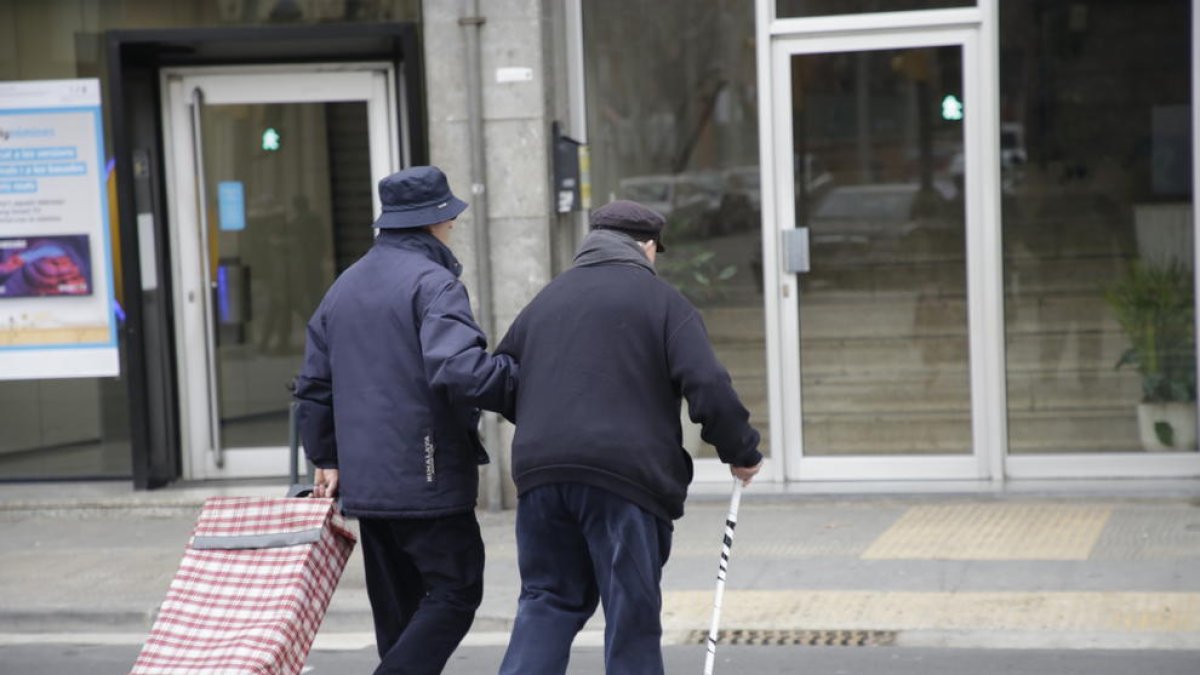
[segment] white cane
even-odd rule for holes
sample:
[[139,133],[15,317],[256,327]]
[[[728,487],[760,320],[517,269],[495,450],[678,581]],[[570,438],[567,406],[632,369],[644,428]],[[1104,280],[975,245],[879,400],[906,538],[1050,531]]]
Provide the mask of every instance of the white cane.
[[722,605],[729,560],[743,487],[743,482],[739,479],[735,478],[729,509],[726,521],[716,586],[713,613],[707,644],[707,652],[704,670],[704,675],[712,675],[713,672],[720,615]]

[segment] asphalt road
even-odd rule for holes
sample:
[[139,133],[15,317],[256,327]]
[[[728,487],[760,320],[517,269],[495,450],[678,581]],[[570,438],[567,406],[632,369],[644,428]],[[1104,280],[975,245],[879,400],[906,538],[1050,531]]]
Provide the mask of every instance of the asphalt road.
[[[1174,651],[1131,651],[983,650],[868,647],[749,647],[724,647],[719,651],[716,672],[722,675],[781,675],[785,674],[842,675],[1050,675],[1195,675],[1200,672],[1200,652]],[[138,646],[75,646],[63,644],[0,645],[0,675],[62,675],[66,673],[86,673],[90,675],[122,675],[128,672],[138,652]],[[370,673],[377,662],[372,649],[349,651],[314,651],[304,673],[309,675]],[[504,647],[463,647],[456,654],[443,675],[475,675],[497,672]],[[667,673],[702,673],[705,652],[699,646],[666,647]],[[576,675],[603,675],[603,657],[600,648],[576,648],[569,673]]]

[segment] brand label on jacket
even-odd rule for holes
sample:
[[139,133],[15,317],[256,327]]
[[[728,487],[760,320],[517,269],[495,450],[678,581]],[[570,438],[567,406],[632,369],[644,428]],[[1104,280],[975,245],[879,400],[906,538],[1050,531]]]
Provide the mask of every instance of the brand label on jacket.
[[431,434],[427,433],[424,438],[425,466],[426,482],[430,483],[434,482],[436,473],[435,460],[435,448]]

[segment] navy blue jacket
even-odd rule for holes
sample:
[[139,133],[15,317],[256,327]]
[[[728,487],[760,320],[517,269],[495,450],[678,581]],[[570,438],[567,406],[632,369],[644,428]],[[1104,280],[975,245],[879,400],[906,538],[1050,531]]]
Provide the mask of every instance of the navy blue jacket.
[[298,419],[305,452],[316,467],[338,469],[343,510],[347,515],[377,517],[432,517],[473,510],[478,495],[478,464],[488,461],[477,432],[478,407],[508,413],[514,398],[515,366],[510,358],[489,356],[484,334],[474,321],[465,288],[458,278],[461,267],[450,250],[425,230],[382,230],[371,250],[336,279],[309,322],[304,366],[297,380]]
[[763,458],[757,449],[759,439],[724,367],[717,361],[698,311],[675,289],[659,278],[628,236],[599,229],[586,238],[575,266],[557,277],[521,312],[497,348],[497,354],[510,354],[520,363],[511,469],[519,494],[548,483],[579,482],[609,490],[668,520],[680,517],[692,474],[692,460],[682,446],[680,415],[682,398],[687,398],[691,419],[702,425],[701,438],[715,446],[722,461],[737,466],[753,466]]

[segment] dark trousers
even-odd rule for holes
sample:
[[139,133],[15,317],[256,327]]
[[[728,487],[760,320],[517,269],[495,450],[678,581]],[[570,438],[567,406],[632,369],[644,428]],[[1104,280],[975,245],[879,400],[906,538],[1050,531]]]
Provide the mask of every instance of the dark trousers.
[[367,590],[373,614],[378,650],[382,660],[375,674],[436,675],[440,672],[469,629],[482,598],[483,586],[484,548],[474,511],[452,516],[427,519],[393,519],[363,518],[359,520]]
[[605,662],[608,675],[661,675],[664,670],[661,647],[661,573],[671,547],[672,525],[609,491],[581,484],[565,483],[537,487],[519,498],[516,530],[522,587],[513,632],[500,671],[501,675],[560,675],[566,672],[572,641],[601,601],[605,616]]

